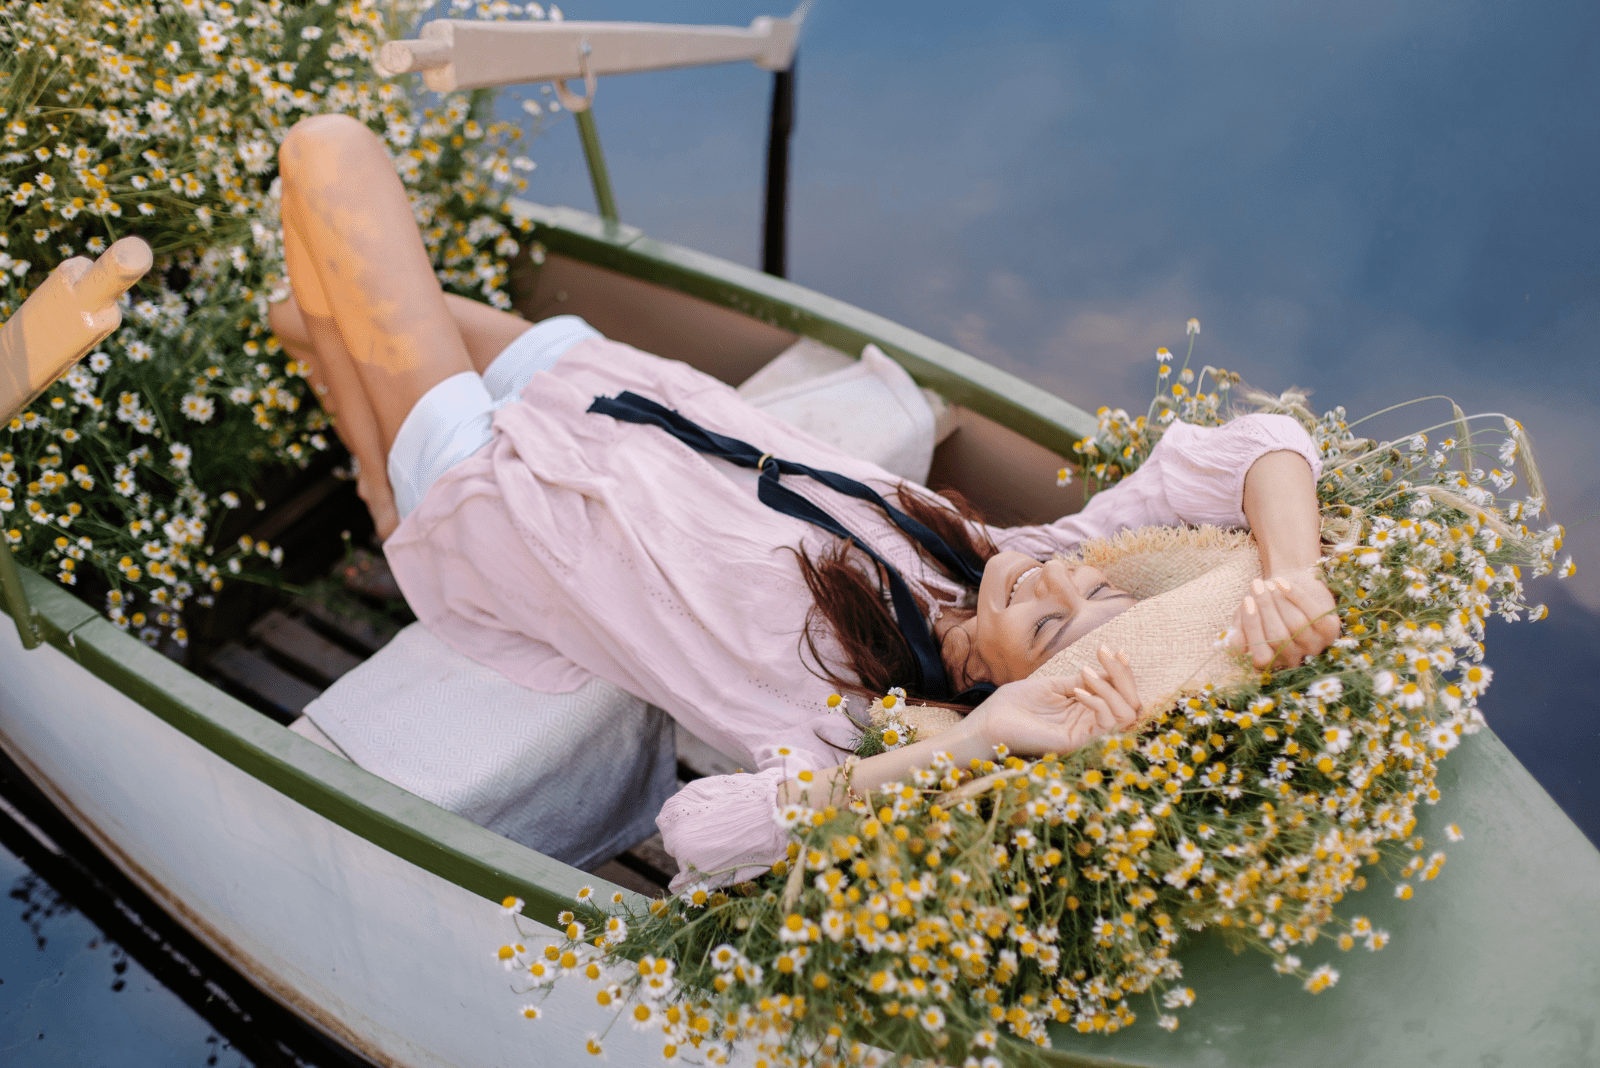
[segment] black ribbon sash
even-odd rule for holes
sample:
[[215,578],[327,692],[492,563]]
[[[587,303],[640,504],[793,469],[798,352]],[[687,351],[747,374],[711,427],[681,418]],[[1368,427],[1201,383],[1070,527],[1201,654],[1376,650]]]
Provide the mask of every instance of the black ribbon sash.
[[[613,398],[597,397],[587,411],[629,422],[656,426],[699,452],[759,471],[758,500],[780,513],[798,518],[853,543],[875,561],[886,574],[897,623],[913,654],[918,677],[914,681],[917,694],[931,700],[950,700],[950,686],[938,647],[910,589],[897,569],[827,512],[780,482],[781,474],[805,476],[846,495],[875,505],[959,581],[975,588],[981,581],[983,568],[974,566],[929,528],[892,505],[869,486],[835,472],[819,470],[763,452],[747,442],[707,430],[677,412],[641,395],[626,391]],[[995,689],[993,683],[979,683],[953,698],[957,703],[976,704]]]

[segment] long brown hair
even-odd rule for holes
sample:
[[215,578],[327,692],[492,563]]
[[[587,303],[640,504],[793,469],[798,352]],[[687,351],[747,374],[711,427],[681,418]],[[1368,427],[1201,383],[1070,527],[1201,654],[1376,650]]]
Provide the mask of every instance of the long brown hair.
[[[808,669],[844,692],[880,697],[892,686],[904,687],[916,677],[915,658],[893,615],[883,569],[848,541],[843,541],[814,561],[803,548],[794,550],[814,602],[807,616],[801,639],[802,653],[809,653]],[[894,494],[904,513],[928,527],[978,570],[999,551],[983,531],[981,513],[956,490],[941,491],[937,500],[903,482]],[[832,635],[839,648],[839,659],[832,663],[821,651],[826,635]],[[930,606],[918,597],[918,608],[926,618]],[[918,552],[930,566],[938,567],[919,545]],[[927,699],[933,695],[908,693],[908,697]],[[944,612],[961,611],[953,606],[941,606]]]

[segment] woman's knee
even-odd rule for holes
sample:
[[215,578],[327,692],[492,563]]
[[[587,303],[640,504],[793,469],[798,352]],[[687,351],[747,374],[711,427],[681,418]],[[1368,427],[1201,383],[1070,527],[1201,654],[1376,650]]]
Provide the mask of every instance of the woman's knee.
[[362,163],[381,164],[387,168],[392,166],[380,140],[367,126],[349,115],[329,113],[303,118],[292,127],[281,144],[278,153],[280,173],[288,183],[300,183],[313,169],[326,169],[346,176]]

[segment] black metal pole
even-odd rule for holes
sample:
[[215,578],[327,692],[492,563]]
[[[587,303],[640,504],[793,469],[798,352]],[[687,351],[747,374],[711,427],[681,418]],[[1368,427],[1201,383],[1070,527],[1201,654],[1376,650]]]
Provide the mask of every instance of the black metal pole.
[[792,62],[789,69],[776,72],[774,76],[767,159],[762,254],[762,270],[779,277],[786,277],[786,246],[789,155],[790,142],[794,126],[796,62]]

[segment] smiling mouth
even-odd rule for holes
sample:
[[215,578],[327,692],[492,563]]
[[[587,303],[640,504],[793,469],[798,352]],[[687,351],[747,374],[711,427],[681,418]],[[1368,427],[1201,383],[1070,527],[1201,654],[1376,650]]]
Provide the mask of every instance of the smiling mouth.
[[1024,571],[1014,582],[1008,594],[1007,605],[1009,607],[1016,594],[1021,582],[1027,577],[1035,572],[1042,569],[1042,565],[1037,565]]

